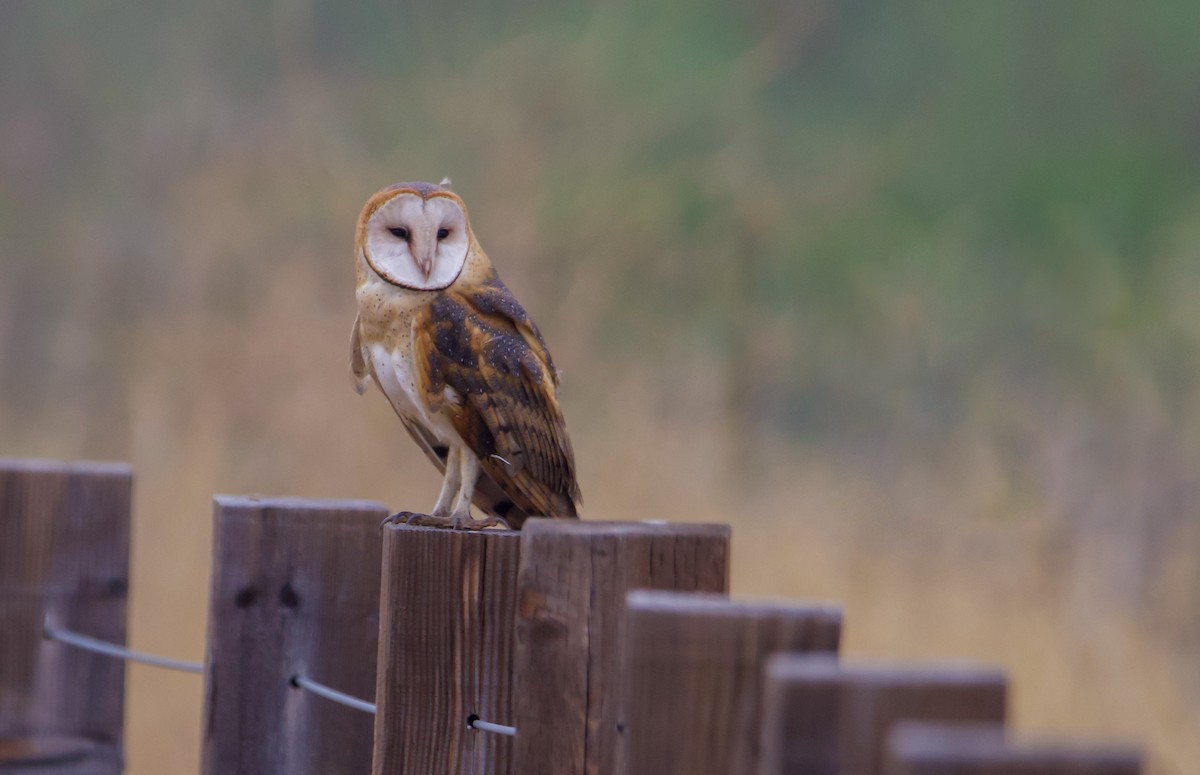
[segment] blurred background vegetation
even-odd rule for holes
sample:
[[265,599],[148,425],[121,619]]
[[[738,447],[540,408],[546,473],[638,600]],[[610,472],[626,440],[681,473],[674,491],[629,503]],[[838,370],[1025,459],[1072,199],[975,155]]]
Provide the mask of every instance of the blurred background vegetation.
[[[1015,719],[1021,728],[1144,742],[1159,773],[1188,772],[1200,758],[1200,348],[1200,5],[1190,2],[682,2],[577,4],[542,0],[322,3],[306,0],[181,2],[0,2],[0,455],[130,459],[137,471],[131,640],[137,647],[193,658],[202,656],[212,492],[379,498],[397,509],[432,504],[439,480],[377,394],[356,398],[346,375],[353,286],[352,225],[368,194],[397,180],[452,178],[495,265],[540,324],[563,371],[563,399],[577,450],[588,519],[729,520],[735,528],[734,592],[838,599],[847,605],[849,652],[883,658],[962,656],[1005,664],[1016,678]],[[198,681],[136,668],[129,670],[129,771],[135,775],[196,770],[201,701]]]

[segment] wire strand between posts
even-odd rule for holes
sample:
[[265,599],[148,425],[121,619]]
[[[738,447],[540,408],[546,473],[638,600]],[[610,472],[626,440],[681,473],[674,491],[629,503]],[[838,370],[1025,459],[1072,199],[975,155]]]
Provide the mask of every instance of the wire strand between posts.
[[43,638],[56,641],[84,650],[124,660],[172,670],[199,674],[205,671],[202,663],[179,660],[133,651],[111,643],[54,626],[47,620],[43,627]]
[[[134,651],[121,646],[59,627],[54,626],[47,617],[43,625],[43,637],[83,650],[123,660],[161,668],[196,674],[204,673],[204,665],[200,663],[163,657]],[[297,674],[288,679],[293,688],[305,690],[323,698],[350,708],[372,714],[377,712],[376,704],[359,699]],[[513,737],[518,732],[515,727],[482,720],[474,713],[467,718],[467,726],[472,730]]]
[[376,714],[376,705],[328,687],[299,675],[294,675],[289,681],[290,685],[295,688],[303,689],[326,699],[348,707],[372,714]]

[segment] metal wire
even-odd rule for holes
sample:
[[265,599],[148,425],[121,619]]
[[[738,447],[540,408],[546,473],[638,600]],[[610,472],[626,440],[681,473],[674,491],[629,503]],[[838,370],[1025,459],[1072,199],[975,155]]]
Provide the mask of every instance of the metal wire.
[[43,628],[43,637],[88,651],[124,660],[172,670],[193,673],[204,673],[203,663],[198,663],[162,657],[129,650],[121,646],[54,626],[47,621]]
[[[204,673],[204,664],[173,659],[130,650],[121,646],[54,626],[47,620],[43,627],[43,637],[88,651],[124,660],[172,670],[194,673]],[[326,686],[303,676],[295,675],[288,681],[292,687],[308,691],[326,699],[360,711],[375,714],[378,706]],[[517,732],[515,727],[485,721],[472,714],[468,719],[468,727],[474,730],[514,737]]]
[[299,675],[295,675],[290,679],[290,683],[293,687],[306,690],[324,698],[351,708],[372,714],[376,714],[376,705],[333,689]]
[[516,727],[499,724],[482,720],[473,715],[468,718],[468,726],[473,729],[512,737],[515,737],[517,733]]

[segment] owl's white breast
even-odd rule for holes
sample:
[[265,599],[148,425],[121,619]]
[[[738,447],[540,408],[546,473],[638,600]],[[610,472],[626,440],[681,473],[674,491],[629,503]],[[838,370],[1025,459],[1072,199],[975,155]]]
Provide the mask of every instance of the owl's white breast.
[[442,443],[453,444],[458,442],[458,436],[449,420],[441,414],[430,411],[426,405],[423,393],[418,386],[417,366],[413,356],[411,337],[405,336],[391,351],[383,344],[373,344],[368,349],[372,368],[383,392],[399,415],[416,420],[435,435]]
[[382,343],[369,346],[369,354],[373,370],[384,393],[399,413],[420,419],[425,414],[420,409],[420,397],[418,392],[410,342],[405,341],[397,349],[389,350]]

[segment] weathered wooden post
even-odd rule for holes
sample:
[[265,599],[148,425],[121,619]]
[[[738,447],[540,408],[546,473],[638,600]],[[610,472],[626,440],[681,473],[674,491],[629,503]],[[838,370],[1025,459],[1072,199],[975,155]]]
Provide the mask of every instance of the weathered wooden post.
[[389,513],[381,504],[358,502],[216,497],[201,769],[208,775],[236,775],[363,773],[370,771],[373,722],[370,714],[334,703],[297,688],[292,681],[298,675],[370,702],[374,694],[379,612],[380,558],[379,522]]
[[522,775],[575,775],[616,773],[623,720],[620,715],[621,660],[626,594],[637,588],[722,593],[729,591],[729,526],[650,523],[609,523],[538,519],[527,522],[522,532],[522,553],[518,581],[514,715],[517,731],[513,771]]
[[1075,744],[1010,742],[1002,728],[991,726],[902,722],[895,727],[889,737],[886,775],[1141,775],[1141,756],[1134,750],[1109,746],[1084,746]]
[[483,775],[506,775],[511,772],[511,738],[469,728],[468,719],[474,716],[489,722],[512,725],[511,675],[513,658],[513,634],[520,541],[518,532],[492,530],[472,532],[394,525],[383,528],[383,569],[373,772],[379,775]]
[[0,462],[0,769],[7,773],[50,772],[78,775],[113,775],[120,772],[124,697],[124,663],[42,639],[44,622],[115,643],[125,643],[132,474],[127,466],[118,464],[4,460]]
[[629,595],[626,642],[625,698],[627,709],[628,775],[721,775],[758,772],[764,662],[772,652],[784,651],[836,653],[840,641],[841,613],[837,607],[804,604],[736,602],[710,595],[634,591]]
[[1004,724],[1008,686],[1003,672],[996,668],[960,665],[894,667],[874,665],[839,664],[834,659],[791,654],[775,655],[767,664],[763,727],[763,760],[759,775],[816,775],[826,773],[849,773],[875,775],[882,771],[887,735],[893,724],[904,719]]

